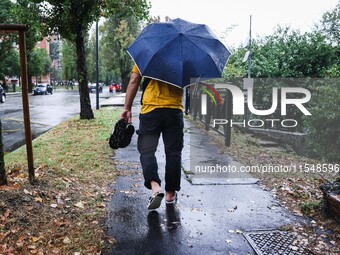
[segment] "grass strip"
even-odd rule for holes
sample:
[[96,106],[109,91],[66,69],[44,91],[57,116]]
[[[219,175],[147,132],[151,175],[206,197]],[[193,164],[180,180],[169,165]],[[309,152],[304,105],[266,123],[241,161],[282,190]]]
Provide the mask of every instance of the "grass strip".
[[117,174],[112,158],[113,152],[107,143],[114,124],[119,117],[120,111],[108,107],[95,111],[95,120],[80,120],[78,116],[64,122],[50,130],[33,141],[34,161],[37,181],[35,185],[29,185],[28,180],[26,154],[26,148],[23,147],[5,156],[6,169],[8,177],[9,185],[0,187],[0,254],[12,253],[17,254],[98,254],[110,243],[114,243],[113,239],[105,236],[105,221],[107,204],[110,200],[109,184],[113,182]]

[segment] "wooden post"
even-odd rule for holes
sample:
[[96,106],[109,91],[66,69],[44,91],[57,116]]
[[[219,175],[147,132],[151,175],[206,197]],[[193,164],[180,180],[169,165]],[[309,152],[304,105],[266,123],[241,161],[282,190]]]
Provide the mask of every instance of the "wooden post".
[[19,31],[19,37],[20,59],[20,71],[22,82],[22,98],[23,106],[24,122],[25,130],[26,146],[28,165],[29,181],[32,185],[35,180],[33,154],[32,139],[30,121],[29,103],[28,94],[28,86],[27,67],[26,48],[25,31]]
[[28,166],[29,180],[30,184],[33,184],[35,180],[34,166],[33,155],[32,138],[30,122],[29,104],[28,95],[28,86],[27,67],[26,48],[25,31],[27,31],[28,27],[27,25],[17,24],[0,24],[0,31],[5,31],[5,33],[14,33],[19,32],[19,39],[20,61],[20,72],[22,83],[22,100],[23,104],[24,126],[25,130],[26,146]]

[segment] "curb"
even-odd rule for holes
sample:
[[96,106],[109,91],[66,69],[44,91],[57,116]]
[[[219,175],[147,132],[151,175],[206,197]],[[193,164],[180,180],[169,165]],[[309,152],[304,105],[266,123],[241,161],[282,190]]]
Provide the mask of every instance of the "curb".
[[22,94],[21,92],[8,92],[10,93],[6,93],[6,97],[19,96],[23,95]]

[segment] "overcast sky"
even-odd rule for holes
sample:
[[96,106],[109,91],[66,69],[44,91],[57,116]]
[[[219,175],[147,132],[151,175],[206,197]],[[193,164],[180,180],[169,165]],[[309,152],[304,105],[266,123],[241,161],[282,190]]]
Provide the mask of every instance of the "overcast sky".
[[252,36],[262,36],[271,34],[274,28],[279,24],[283,26],[290,25],[293,29],[298,29],[302,32],[308,31],[312,28],[314,23],[320,21],[323,13],[334,8],[340,0],[149,0],[152,6],[149,13],[153,16],[160,16],[163,22],[166,15],[172,18],[181,18],[193,22],[206,24],[221,38],[228,27],[236,25],[234,28],[223,41],[230,46],[238,46],[244,43],[249,33],[249,18],[252,14]]

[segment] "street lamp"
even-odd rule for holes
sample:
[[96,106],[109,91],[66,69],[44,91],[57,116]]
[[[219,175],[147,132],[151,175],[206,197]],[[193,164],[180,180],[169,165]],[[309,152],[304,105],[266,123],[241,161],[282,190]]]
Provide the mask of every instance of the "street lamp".
[[99,107],[99,48],[98,31],[98,20],[96,23],[96,108],[98,111]]
[[250,21],[249,36],[247,41],[248,50],[245,54],[244,58],[243,58],[242,62],[244,62],[248,61],[248,78],[251,78],[251,33],[252,19],[252,15],[250,15]]

